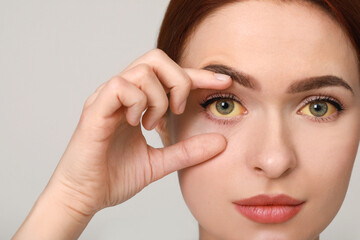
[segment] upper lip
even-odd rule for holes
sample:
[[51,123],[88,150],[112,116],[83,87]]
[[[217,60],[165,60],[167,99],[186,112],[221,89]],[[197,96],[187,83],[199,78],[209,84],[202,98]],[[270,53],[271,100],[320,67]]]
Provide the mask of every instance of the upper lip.
[[248,198],[239,200],[234,202],[236,204],[246,206],[257,206],[276,205],[280,205],[294,206],[302,204],[305,201],[298,200],[284,194],[273,195],[261,194]]

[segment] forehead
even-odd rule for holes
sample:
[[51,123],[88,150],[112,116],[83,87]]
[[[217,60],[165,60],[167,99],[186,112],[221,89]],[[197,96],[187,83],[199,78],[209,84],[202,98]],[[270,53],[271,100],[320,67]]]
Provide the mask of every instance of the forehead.
[[356,84],[359,78],[357,67],[357,57],[356,52],[347,36],[338,23],[325,12],[316,6],[296,1],[285,3],[274,1],[263,1],[245,1],[228,5],[216,11],[202,22],[191,36],[185,49],[180,64],[184,67],[202,67],[210,63],[222,63],[238,68],[260,79],[268,79],[275,78],[279,81],[291,78],[295,79],[317,75],[332,74],[336,75]]

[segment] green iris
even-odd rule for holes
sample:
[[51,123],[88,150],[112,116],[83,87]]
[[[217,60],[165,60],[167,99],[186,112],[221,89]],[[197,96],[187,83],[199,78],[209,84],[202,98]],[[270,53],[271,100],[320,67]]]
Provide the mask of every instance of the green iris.
[[230,100],[220,100],[216,102],[216,109],[219,113],[223,115],[227,115],[231,113],[234,109],[235,108],[234,101]]
[[313,102],[315,103],[311,103],[309,107],[310,108],[310,112],[315,116],[318,117],[324,116],[327,112],[328,111],[328,107],[326,103],[322,102]]

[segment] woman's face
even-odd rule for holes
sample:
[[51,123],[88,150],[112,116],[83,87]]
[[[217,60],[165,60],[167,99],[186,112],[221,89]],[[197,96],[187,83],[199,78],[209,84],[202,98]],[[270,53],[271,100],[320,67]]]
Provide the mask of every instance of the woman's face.
[[[184,198],[190,210],[199,223],[201,239],[316,239],[338,212],[346,193],[359,142],[360,130],[360,102],[359,75],[356,52],[340,26],[325,13],[313,6],[296,3],[277,3],[273,1],[246,1],[226,6],[218,10],[199,25],[189,40],[180,63],[181,67],[204,68],[217,72],[231,74],[234,80],[231,87],[222,91],[206,90],[202,89],[191,92],[184,115],[169,115],[170,134],[173,143],[197,134],[212,132],[222,133],[227,139],[228,145],[224,152],[204,163],[179,171],[179,180]],[[284,194],[299,201],[300,206],[281,199],[273,202],[273,206],[264,207],[270,200],[249,201],[256,207],[242,206],[234,202],[261,194],[273,196]]]

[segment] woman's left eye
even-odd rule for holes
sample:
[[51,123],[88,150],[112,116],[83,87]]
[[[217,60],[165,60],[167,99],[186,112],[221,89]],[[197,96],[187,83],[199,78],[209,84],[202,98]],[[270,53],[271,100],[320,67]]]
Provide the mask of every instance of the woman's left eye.
[[237,116],[245,113],[245,108],[238,102],[232,99],[227,99],[223,98],[225,99],[218,99],[208,104],[209,111],[214,115],[218,117],[227,118],[229,118]]
[[320,118],[322,118],[330,116],[337,112],[338,110],[334,105],[328,102],[324,101],[315,101],[313,102],[308,104],[300,111],[301,113],[306,115],[315,117]]
[[316,119],[326,119],[344,110],[343,106],[334,100],[325,98],[326,99],[321,99],[318,97],[317,99],[309,100],[306,104],[299,112],[304,115],[306,115],[312,117]]

